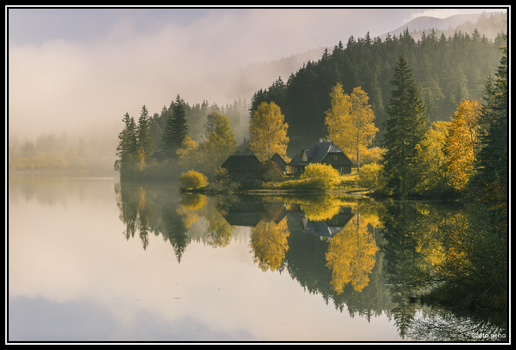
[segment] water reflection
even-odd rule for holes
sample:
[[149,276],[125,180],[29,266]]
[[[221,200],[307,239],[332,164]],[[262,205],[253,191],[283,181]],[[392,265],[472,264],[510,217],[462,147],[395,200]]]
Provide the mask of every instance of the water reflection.
[[[462,262],[458,267],[468,265],[466,254],[457,244],[452,244],[462,218],[466,214],[463,208],[456,204],[413,202],[379,202],[328,196],[303,197],[241,196],[206,197],[200,194],[181,194],[171,189],[124,185],[116,185],[121,220],[126,224],[125,239],[138,237],[144,249],[148,247],[150,234],[161,235],[172,247],[178,262],[187,254],[187,246],[193,241],[222,249],[231,243],[236,227],[242,226],[250,228],[249,246],[256,266],[263,271],[286,271],[306,292],[319,295],[341,312],[346,309],[350,316],[370,318],[386,314],[393,321],[402,339],[480,341],[484,333],[508,334],[505,322],[471,318],[466,321],[454,312],[449,311],[443,316],[442,309],[427,307],[421,297],[435,284],[434,276],[446,269],[449,274],[451,262]],[[469,336],[465,338],[460,324],[471,325]],[[439,330],[444,324],[448,328],[445,335]],[[495,340],[506,341],[502,335]]]

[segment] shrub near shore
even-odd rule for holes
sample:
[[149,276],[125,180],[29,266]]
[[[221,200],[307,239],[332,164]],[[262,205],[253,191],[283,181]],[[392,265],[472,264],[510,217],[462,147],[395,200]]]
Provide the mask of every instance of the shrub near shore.
[[179,179],[180,181],[180,187],[182,190],[193,189],[204,187],[208,185],[208,181],[207,176],[203,174],[193,170],[191,170],[184,173],[182,173]]
[[307,166],[304,172],[298,180],[288,180],[280,182],[267,182],[263,184],[263,188],[268,189],[294,190],[305,191],[310,191],[314,190],[323,191],[329,191],[335,189],[341,182],[341,176],[339,172],[330,165],[314,163]]

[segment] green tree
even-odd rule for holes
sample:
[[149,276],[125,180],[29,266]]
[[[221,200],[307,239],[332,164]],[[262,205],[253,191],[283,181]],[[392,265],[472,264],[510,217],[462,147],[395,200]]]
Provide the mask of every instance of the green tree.
[[124,116],[123,120],[125,124],[125,128],[127,132],[129,138],[128,139],[127,149],[126,149],[129,154],[133,154],[136,152],[137,146],[137,142],[136,125],[135,121],[133,117],[130,117],[128,113],[127,112]]
[[250,143],[249,147],[260,161],[269,160],[276,152],[285,159],[289,139],[287,135],[288,124],[284,122],[284,116],[281,112],[280,107],[273,102],[262,102],[254,112],[251,119],[249,128],[250,134]]
[[431,124],[426,138],[418,149],[419,153],[416,164],[418,168],[414,169],[420,174],[419,183],[413,187],[417,193],[428,195],[434,195],[445,196],[450,193],[449,176],[447,169],[445,165],[446,159],[444,152],[445,140],[447,139],[449,122],[441,121],[436,121]]
[[125,176],[135,163],[135,159],[136,155],[137,147],[136,126],[135,125],[134,118],[130,117],[127,112],[124,116],[123,121],[126,127],[118,134],[119,143],[117,147],[117,152],[116,154],[118,158],[115,162],[114,167],[115,171],[119,171],[121,176],[121,177]]
[[168,117],[167,122],[163,131],[161,143],[163,152],[169,157],[173,157],[178,149],[181,147],[183,141],[188,134],[188,130],[186,118],[186,104],[182,98],[178,95],[175,102],[172,107],[172,113]]
[[413,170],[421,145],[427,134],[427,118],[424,114],[426,109],[422,96],[413,77],[413,72],[405,57],[401,55],[394,70],[394,79],[391,83],[396,87],[391,93],[391,97],[386,108],[386,118],[384,146],[386,150],[383,161],[385,177],[387,181],[386,186],[387,191],[398,197],[406,197],[411,191],[409,184],[418,182],[418,174]]
[[[148,111],[145,105],[144,105],[141,112],[140,117],[138,120],[137,132],[137,148],[143,150],[144,159],[150,159],[153,155],[156,148],[154,139],[152,135],[150,125]],[[137,154],[141,155],[141,151]]]
[[218,169],[225,159],[235,151],[237,142],[234,132],[231,128],[229,119],[226,116],[213,112],[208,116],[208,120],[211,121],[206,131],[208,138],[203,147],[206,161],[205,166],[207,174],[214,174],[216,169]]
[[493,226],[502,237],[506,236],[508,228],[507,224],[508,206],[508,139],[508,132],[509,128],[508,121],[508,77],[507,46],[502,46],[503,55],[496,73],[496,80],[486,84],[486,103],[481,117],[479,121],[479,140],[476,161],[474,165],[476,173],[471,180],[470,192],[472,197],[487,208],[490,213]]
[[251,110],[255,112],[263,101],[268,103],[273,102],[277,104],[280,108],[284,104],[286,91],[287,91],[287,86],[280,77],[269,86],[269,88],[265,90],[261,89],[256,93],[255,93],[251,102]]

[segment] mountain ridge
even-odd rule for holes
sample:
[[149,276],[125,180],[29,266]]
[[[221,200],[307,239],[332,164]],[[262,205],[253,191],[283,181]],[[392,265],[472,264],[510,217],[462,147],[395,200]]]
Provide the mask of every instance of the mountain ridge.
[[409,32],[431,29],[440,30],[453,29],[459,26],[465,22],[469,21],[473,22],[478,20],[483,13],[479,13],[477,14],[463,14],[451,16],[444,18],[440,18],[428,16],[421,16],[414,19],[408,22],[396,29],[384,34],[379,38],[383,38],[382,39],[388,35],[397,35],[401,34],[404,30],[408,28]]
[[[244,67],[240,68],[238,87],[232,94],[244,97],[254,93],[264,86],[268,86],[279,77],[286,82],[292,73],[293,74],[309,61],[315,62],[319,60],[326,49],[331,53],[334,47],[321,47],[312,49],[286,57],[282,57],[274,60],[258,62],[253,62]],[[398,36],[407,28],[412,36],[416,41],[420,39],[423,31],[434,27],[439,34],[444,32],[446,36],[451,35],[458,29],[465,31],[469,31],[469,27],[485,27],[485,23],[490,22],[490,16],[499,15],[503,11],[489,14],[484,12],[480,13],[456,15],[441,19],[441,18],[426,16],[418,17],[393,30],[378,37],[383,41],[389,34]],[[497,30],[478,28],[481,35],[489,31],[490,35],[485,34],[489,39]],[[486,21],[481,25],[479,20],[482,20],[482,16],[485,16]],[[346,40],[342,39],[342,43],[346,46]],[[468,28],[464,25],[470,22]]]

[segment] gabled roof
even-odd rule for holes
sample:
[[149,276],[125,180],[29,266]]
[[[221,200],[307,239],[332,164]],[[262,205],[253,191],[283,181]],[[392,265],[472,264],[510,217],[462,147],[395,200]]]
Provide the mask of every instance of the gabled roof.
[[258,159],[257,159],[255,155],[230,155],[226,160],[221,166],[223,168],[230,172],[237,172],[243,170],[244,167],[251,162],[255,162],[260,163]]
[[[325,157],[328,153],[341,153],[351,162],[348,157],[340,148],[336,146],[331,142],[319,142],[315,143],[308,147],[303,147],[301,153],[293,158],[290,164],[295,165],[306,165],[310,163],[320,163]],[[303,153],[307,155],[307,161],[303,162],[301,157]]]
[[282,163],[282,164],[286,164],[285,160],[277,153],[275,153],[271,158],[271,160],[278,162],[278,161]]

